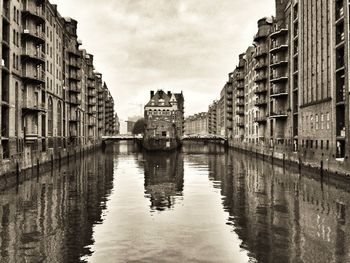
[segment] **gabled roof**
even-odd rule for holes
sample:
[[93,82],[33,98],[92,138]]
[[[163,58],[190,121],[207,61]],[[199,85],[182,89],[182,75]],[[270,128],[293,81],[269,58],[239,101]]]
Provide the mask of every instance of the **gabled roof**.
[[173,106],[170,104],[170,98],[167,93],[162,90],[158,90],[148,103],[147,102],[146,107],[169,107]]

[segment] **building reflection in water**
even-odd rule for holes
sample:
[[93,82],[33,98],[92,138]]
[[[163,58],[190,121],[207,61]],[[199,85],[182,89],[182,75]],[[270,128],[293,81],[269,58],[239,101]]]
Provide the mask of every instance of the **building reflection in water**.
[[177,152],[163,152],[159,153],[145,152],[143,156],[145,180],[145,190],[146,196],[151,200],[151,211],[161,211],[173,208],[175,201],[178,196],[182,196],[184,181],[184,163],[182,154],[176,151]]
[[106,208],[106,202],[113,186],[113,155],[100,153],[85,156],[80,162],[79,156],[76,161],[71,160],[69,165],[63,166],[60,171],[48,172],[35,179],[25,181],[19,185],[18,189],[14,188],[2,190],[0,194],[0,262],[79,262],[81,256],[90,254],[89,246],[94,242],[92,238],[93,225],[103,223],[103,212]]
[[348,218],[350,203],[350,195],[348,190],[342,190],[340,185],[323,184],[319,181],[284,169],[242,154],[230,152],[230,155],[209,155],[209,164],[211,172],[211,181],[221,181],[221,188],[224,199],[223,204],[225,209],[229,214],[228,222],[242,241],[241,247],[248,251],[251,258],[260,262],[350,262],[350,237],[345,233],[350,233],[350,223]]

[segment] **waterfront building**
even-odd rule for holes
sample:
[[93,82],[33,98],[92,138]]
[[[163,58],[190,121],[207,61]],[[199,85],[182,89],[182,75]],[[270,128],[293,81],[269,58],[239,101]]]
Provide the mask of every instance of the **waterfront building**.
[[209,134],[208,125],[208,113],[204,112],[187,117],[185,120],[185,135],[198,134]]
[[256,98],[255,106],[257,107],[257,112],[255,117],[255,121],[258,127],[258,136],[259,144],[262,145],[266,144],[268,136],[269,126],[268,120],[270,103],[269,96],[270,92],[269,77],[269,72],[270,58],[269,60],[270,41],[269,36],[271,33],[273,22],[273,18],[269,17],[265,17],[258,21],[258,31],[254,37],[255,52],[254,56],[256,63],[255,69],[256,73],[255,82],[256,80],[256,86],[255,90]]
[[176,94],[169,91],[165,92],[162,90],[158,90],[157,92],[151,91],[150,94],[150,101],[146,104],[145,109],[145,116],[146,128],[145,137],[167,137],[174,138],[183,136],[184,120],[184,99],[182,93]]
[[119,117],[117,113],[115,113],[115,133],[116,135],[120,134],[120,121]]
[[[348,160],[350,155],[349,126],[349,96],[345,95],[349,85],[349,27],[349,2],[342,0],[316,2],[292,0],[277,0],[276,5],[276,13],[274,17],[266,17],[258,20],[258,31],[253,39],[253,47],[249,47],[247,51],[239,56],[237,68],[229,74],[229,79],[225,86],[231,86],[226,96],[232,91],[232,107],[227,107],[226,135],[231,146],[244,149],[249,149],[280,158],[284,158],[313,165],[327,164],[327,169],[348,171],[350,167]],[[211,105],[208,110],[209,133],[220,134],[222,121],[220,107]],[[223,91],[217,104],[222,106]],[[232,123],[228,112],[233,110]]]
[[234,101],[233,106],[234,110],[233,115],[234,113],[233,126],[233,140],[237,143],[244,143],[245,121],[245,72],[246,64],[244,58],[245,54],[239,54],[239,63],[231,76],[233,80],[233,94]]
[[255,48],[252,46],[250,46],[245,53],[245,57],[244,57],[246,65],[245,82],[245,96],[243,102],[245,106],[245,143],[256,144],[258,143],[258,126],[255,120],[258,110],[256,104],[258,102],[261,102],[256,100],[256,96],[255,91],[256,91],[257,79],[261,80],[267,76],[261,72],[260,75],[256,76],[255,68],[258,65],[254,57],[255,52]]
[[[81,42],[77,35],[77,21],[71,18],[63,18],[58,11],[56,6],[47,1],[28,0],[22,1],[0,0],[1,24],[1,73],[0,77],[1,85],[0,94],[1,98],[0,125],[1,130],[0,145],[0,174],[13,170],[17,162],[21,170],[33,166],[33,161],[39,162],[63,156],[69,152],[95,146],[100,142],[101,136],[114,133],[114,101],[108,90],[107,86],[102,86],[102,75],[94,73],[93,56],[80,49]],[[101,99],[101,107],[96,110],[97,92],[102,89],[105,94]],[[101,118],[102,122],[97,122],[97,117]]]
[[217,100],[216,100],[209,106],[208,111],[208,130],[209,134],[218,134],[218,126],[217,122],[218,116],[218,105],[219,105]]

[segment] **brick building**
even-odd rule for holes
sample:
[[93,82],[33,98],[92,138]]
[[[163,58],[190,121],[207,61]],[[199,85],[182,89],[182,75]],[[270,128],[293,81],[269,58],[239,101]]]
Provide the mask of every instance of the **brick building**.
[[185,133],[186,135],[197,134],[209,134],[208,125],[208,113],[204,112],[187,117],[185,120]]
[[185,124],[184,115],[184,100],[183,93],[173,93],[169,91],[165,92],[162,90],[158,90],[157,92],[151,91],[150,94],[150,98],[149,102],[145,106],[144,110],[144,114],[146,126],[145,138],[154,137],[169,137],[173,138],[182,137],[184,133]]
[[[1,21],[0,25],[2,29],[1,40],[1,87],[0,91],[1,99],[0,125],[1,131],[0,161],[1,165],[0,174],[10,170],[12,166],[18,162],[21,168],[31,167],[31,160],[43,160],[65,154],[72,150],[93,146],[99,142],[102,135],[113,134],[114,102],[106,86],[102,86],[102,75],[94,72],[93,56],[80,49],[81,42],[77,36],[77,21],[70,18],[63,18],[57,10],[57,6],[46,0],[26,0],[22,1],[0,0]],[[97,93],[102,89],[105,95],[101,97],[101,107],[96,108],[97,100]],[[101,117],[104,121],[99,128],[97,117]]]
[[[226,85],[230,85],[229,94],[232,88],[232,107],[225,112],[233,111],[232,122],[226,122],[227,135],[231,146],[259,152],[279,158],[284,158],[313,165],[323,165],[325,169],[347,171],[350,167],[348,160],[350,154],[349,135],[349,96],[345,94],[349,91],[349,1],[342,0],[328,1],[320,1],[276,0],[276,16],[263,18],[258,21],[258,30],[253,39],[253,46],[239,56],[238,65],[230,75]],[[208,112],[210,122],[214,110],[211,105]],[[230,114],[226,117],[230,121]]]

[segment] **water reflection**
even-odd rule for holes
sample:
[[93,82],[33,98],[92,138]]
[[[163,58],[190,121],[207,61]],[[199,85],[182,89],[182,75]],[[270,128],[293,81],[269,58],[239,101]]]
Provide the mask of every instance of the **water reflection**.
[[0,250],[1,262],[79,262],[80,256],[91,253],[86,247],[93,243],[92,234],[92,226],[102,222],[102,214],[106,206],[106,202],[112,188],[113,174],[113,160],[111,156],[101,154],[87,156],[83,162],[72,160],[69,166],[62,167],[61,172],[55,171],[54,173],[48,172],[36,179],[24,181],[18,188],[3,190],[0,194]]
[[[221,187],[224,198],[223,202],[225,210],[229,212],[228,224],[232,224],[232,229],[237,233],[242,242],[240,246],[248,251],[251,258],[261,262],[350,262],[349,239],[346,233],[350,232],[350,225],[346,216],[349,212],[350,199],[349,192],[330,184],[321,184],[321,182],[303,175],[297,174],[241,154],[231,152],[228,156],[209,156],[209,163],[210,169],[213,176],[212,180],[221,180]],[[225,162],[225,170],[221,169]]]
[[152,211],[156,210],[161,211],[172,208],[174,204],[176,197],[182,195],[184,180],[184,163],[182,155],[178,152],[166,153],[149,153],[145,152],[143,156],[144,160],[145,190],[146,195],[150,198]]
[[[350,224],[349,219],[350,195],[347,184],[335,183],[327,177],[320,181],[236,152],[226,152],[221,148],[196,145],[186,148],[180,153],[141,153],[136,145],[120,143],[102,153],[88,155],[83,159],[71,160],[69,164],[58,169],[24,181],[18,188],[7,186],[0,193],[0,262],[200,262],[328,262],[350,262]],[[6,182],[12,182],[10,177]]]

